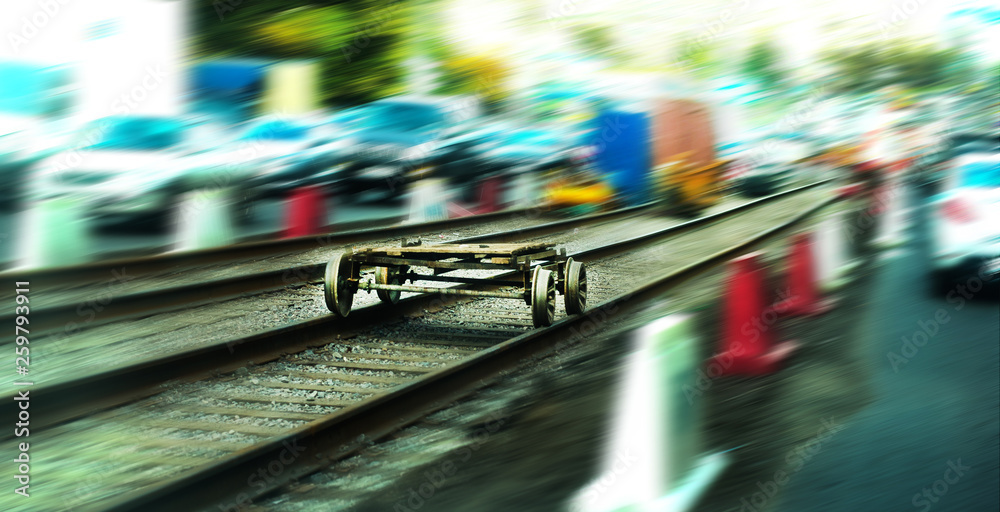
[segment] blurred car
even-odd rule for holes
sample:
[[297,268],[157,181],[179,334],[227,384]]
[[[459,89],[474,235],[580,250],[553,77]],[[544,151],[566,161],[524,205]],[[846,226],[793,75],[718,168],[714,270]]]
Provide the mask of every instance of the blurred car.
[[378,188],[394,196],[402,190],[401,185],[413,177],[428,173],[445,141],[461,132],[475,117],[475,106],[469,99],[456,97],[412,96],[398,96],[379,100],[355,109],[342,123],[348,132],[342,159],[345,178],[342,183],[348,193]]
[[19,116],[0,116],[0,176],[5,186],[5,190],[0,200],[0,204],[5,208],[12,208],[21,202],[26,172],[41,156],[28,151],[37,132],[36,123],[30,118]]
[[31,168],[39,161],[54,153],[68,142],[65,115],[69,108],[68,82],[71,75],[68,68],[34,64],[26,61],[5,61],[0,58],[0,117],[0,181],[5,185],[0,197],[0,207],[11,209],[19,207],[27,191],[27,176]]
[[917,155],[917,170],[915,178],[918,186],[924,187],[933,192],[937,192],[942,185],[942,181],[952,172],[952,163],[959,161],[963,156],[973,154],[986,154],[1000,151],[1000,142],[993,140],[986,134],[963,133],[950,136],[940,145],[929,149],[925,154]]
[[791,164],[783,164],[775,162],[766,162],[747,168],[734,182],[736,189],[746,197],[761,197],[777,193],[789,183],[793,173]]
[[198,125],[181,119],[165,117],[121,116],[101,119],[88,124],[78,132],[78,139],[72,148],[48,157],[37,164],[32,175],[32,199],[43,199],[61,196],[69,196],[79,200],[91,217],[100,222],[147,220],[164,221],[181,194],[198,189],[215,188],[230,188],[237,191],[233,196],[237,212],[245,209],[238,203],[246,195],[241,192],[246,182],[248,168],[233,161],[233,155],[210,146],[213,138],[199,135]]
[[990,281],[996,282],[1000,276],[1000,152],[965,154],[956,160],[943,184],[943,191],[929,199],[929,230],[933,259],[933,287],[936,292],[948,292],[958,280],[983,275]]
[[812,145],[801,140],[775,136],[768,136],[746,146],[746,151],[735,158],[739,172],[730,176],[732,184],[739,193],[749,197],[760,197],[776,193],[792,181],[799,162],[811,156]]
[[266,119],[254,122],[237,137],[233,144],[243,158],[243,162],[252,168],[252,174],[247,185],[255,196],[273,196],[282,195],[298,187],[310,185],[335,185],[343,178],[342,171],[346,166],[341,163],[343,151],[349,148],[349,140],[338,136],[330,123],[289,120],[285,119]]
[[473,129],[444,141],[437,152],[433,161],[435,174],[449,180],[455,189],[459,190],[466,200],[471,200],[477,184],[483,179],[501,175],[510,177],[522,173],[573,171],[583,166],[592,150],[584,142],[583,132],[569,125],[556,123],[527,124],[514,120],[492,120],[481,124]]
[[0,197],[0,208],[15,209],[21,205],[27,193],[28,177],[31,168],[40,161],[54,154],[67,143],[67,131],[61,122],[38,117],[0,115],[0,180],[4,185],[4,190]]

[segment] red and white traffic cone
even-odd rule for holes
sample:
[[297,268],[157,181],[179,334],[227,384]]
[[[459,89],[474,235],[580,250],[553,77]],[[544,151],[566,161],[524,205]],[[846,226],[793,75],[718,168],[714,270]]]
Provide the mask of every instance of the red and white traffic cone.
[[449,205],[451,197],[445,186],[445,180],[438,178],[424,178],[411,183],[409,197],[409,212],[406,223],[423,223],[449,219]]
[[817,283],[816,258],[811,232],[803,232],[795,235],[789,250],[787,276],[787,297],[774,305],[774,310],[780,314],[794,316],[808,316],[822,314],[832,309],[834,302],[830,299],[821,298]]
[[174,251],[189,251],[229,245],[236,241],[236,232],[232,209],[232,191],[227,189],[194,190],[183,195],[176,209],[175,234]]
[[902,179],[895,175],[885,186],[885,190],[879,202],[880,208],[880,213],[885,213],[878,220],[876,236],[872,244],[885,250],[905,243],[905,232],[908,214],[904,204]]
[[858,262],[849,251],[849,246],[854,243],[852,231],[848,229],[845,218],[847,212],[841,211],[827,216],[820,223],[817,229],[815,248],[817,278],[820,290],[826,292],[833,291],[842,287],[850,280],[851,271],[857,267]]
[[494,176],[481,181],[479,185],[479,204],[476,210],[477,214],[498,212],[501,208],[503,185],[503,179],[498,176]]
[[321,187],[315,186],[304,186],[293,191],[286,203],[286,223],[284,233],[284,238],[290,238],[320,234],[325,230],[327,215],[325,200],[325,195]]
[[765,308],[764,271],[760,263],[761,253],[755,252],[730,261],[729,276],[724,299],[722,336],[720,352],[712,358],[710,364],[716,371],[712,374],[716,376],[741,375],[762,375],[774,372],[787,357],[797,348],[798,344],[792,341],[775,342],[777,314],[772,308]]
[[838,198],[843,199],[853,198],[859,196],[864,190],[864,184],[858,183],[851,183],[837,188],[835,192]]

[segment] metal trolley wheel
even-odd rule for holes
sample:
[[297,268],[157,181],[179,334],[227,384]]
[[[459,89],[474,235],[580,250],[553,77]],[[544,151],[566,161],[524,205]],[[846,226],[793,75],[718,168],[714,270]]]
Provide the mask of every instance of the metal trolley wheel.
[[555,304],[556,286],[552,271],[541,269],[537,269],[534,276],[531,293],[532,299],[531,307],[532,309],[532,319],[535,327],[546,327],[551,325],[554,320],[555,312]]
[[354,264],[350,259],[351,253],[336,253],[327,264],[325,273],[324,288],[324,295],[326,304],[329,310],[341,317],[347,317],[351,310],[355,290],[349,281],[354,272]]
[[[375,280],[377,284],[381,284],[402,285],[404,280],[403,277],[407,272],[409,268],[405,267],[377,267],[375,275]],[[377,296],[381,301],[393,304],[397,304],[402,292],[398,290],[376,290]]]
[[583,263],[575,261],[571,257],[567,259],[565,266],[565,286],[564,291],[566,312],[570,315],[583,313],[586,309],[587,293],[587,281],[586,272]]

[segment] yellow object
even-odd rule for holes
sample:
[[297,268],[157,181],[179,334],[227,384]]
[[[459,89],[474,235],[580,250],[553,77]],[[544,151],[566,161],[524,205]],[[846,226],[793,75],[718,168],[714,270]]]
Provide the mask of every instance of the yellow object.
[[273,65],[269,70],[266,77],[266,90],[264,102],[265,113],[300,114],[310,113],[318,108],[318,98],[317,87],[319,75],[319,66],[318,62],[302,61],[291,61]]
[[584,185],[565,183],[554,183],[548,187],[546,194],[546,198],[549,204],[554,207],[565,207],[589,204],[601,205],[610,202],[614,197],[614,190],[606,184],[600,183]]
[[668,211],[687,213],[696,213],[715,204],[721,198],[723,177],[728,161],[717,160],[707,165],[696,167],[687,161],[689,153],[682,153],[678,159],[655,168],[653,174],[657,188],[658,196]]
[[849,166],[861,163],[864,159],[860,146],[845,144],[828,149],[816,158],[818,161],[836,166]]

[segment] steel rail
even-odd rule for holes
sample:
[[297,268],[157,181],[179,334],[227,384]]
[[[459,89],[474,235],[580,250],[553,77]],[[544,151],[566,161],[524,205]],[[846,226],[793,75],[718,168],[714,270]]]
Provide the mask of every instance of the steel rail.
[[[76,328],[88,329],[138,315],[146,315],[164,312],[179,308],[206,304],[228,297],[277,289],[290,285],[322,279],[326,262],[275,269],[251,274],[119,295],[102,307],[99,317]],[[520,237],[541,235],[572,226],[580,226],[635,214],[649,207],[649,203],[575,218],[559,220],[538,225],[456,239],[450,243],[469,243],[487,240],[496,241]],[[81,303],[77,301],[38,307],[31,312],[36,336],[63,327],[69,323],[77,323]],[[381,231],[366,230],[362,233],[336,235],[325,241],[326,245],[333,246],[389,237],[419,234],[408,227],[402,231],[385,230]],[[44,291],[32,278],[18,275],[17,281],[31,281],[33,289]],[[14,314],[0,315],[0,321],[14,322]]]
[[[41,429],[104,409],[154,394],[160,385],[175,380],[196,380],[215,373],[232,371],[244,366],[266,362],[281,356],[326,343],[339,335],[343,337],[376,324],[389,322],[422,312],[437,301],[443,305],[458,301],[459,297],[442,289],[432,293],[407,298],[394,305],[378,304],[357,309],[345,318],[328,315],[279,327],[248,336],[141,361],[88,376],[48,385],[36,386],[32,391],[33,424]],[[593,248],[568,255],[579,261],[593,260],[618,252],[626,251],[731,216],[733,210],[741,211],[816,187],[827,182],[822,181],[755,200],[727,211],[703,217],[604,246]],[[491,277],[499,282],[495,288],[500,288],[519,272],[507,272]],[[0,403],[0,414],[16,415],[15,402]]]
[[[36,288],[68,283],[97,282],[107,279],[111,272],[124,267],[134,274],[157,272],[179,268],[214,264],[222,262],[291,253],[320,246],[349,244],[377,238],[411,236],[429,231],[466,226],[530,212],[535,209],[510,209],[497,212],[412,224],[395,224],[292,238],[277,238],[265,240],[243,242],[221,247],[93,262],[77,265],[59,267],[24,269],[11,269],[0,272],[0,279],[28,281]],[[328,229],[338,229],[339,225],[329,225]]]
[[[489,348],[455,364],[295,429],[290,432],[222,459],[212,465],[192,470],[158,486],[120,496],[100,505],[101,510],[134,511],[209,509],[234,503],[243,503],[315,471],[351,454],[359,448],[358,438],[379,439],[420,418],[428,412],[464,395],[482,383],[520,365],[523,361],[581,341],[580,327],[588,323],[599,325],[607,321],[608,314],[625,315],[638,311],[679,284],[723,263],[747,250],[770,240],[808,219],[839,199],[831,197],[789,220],[700,260],[664,274],[635,290],[618,296],[590,309],[588,313],[567,317],[546,328],[534,330]],[[264,485],[248,485],[248,477],[276,460],[282,460],[283,471]],[[295,447],[295,456],[287,464],[282,456],[289,453],[290,447]],[[582,253],[573,257],[586,260]]]

